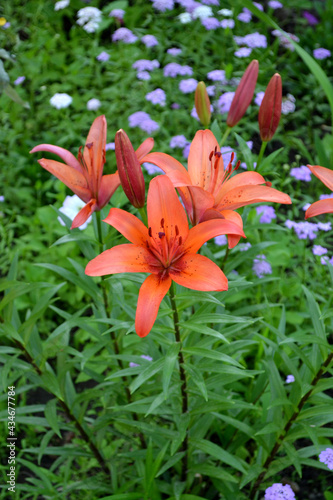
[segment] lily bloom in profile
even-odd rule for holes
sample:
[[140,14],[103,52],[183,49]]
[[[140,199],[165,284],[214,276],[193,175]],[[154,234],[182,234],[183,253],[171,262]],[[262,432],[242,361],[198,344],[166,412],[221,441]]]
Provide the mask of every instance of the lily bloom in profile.
[[[39,164],[45,169],[55,176],[74,192],[86,204],[79,212],[74,219],[71,228],[76,228],[82,225],[94,211],[100,211],[108,202],[120,184],[118,172],[107,175],[103,175],[103,168],[106,160],[105,155],[107,124],[104,114],[95,119],[90,129],[84,148],[80,147],[77,159],[72,153],[61,147],[48,144],[42,144],[33,148],[30,153],[45,151],[55,154],[61,158],[65,163],[47,159],[38,160]],[[153,146],[149,138],[140,147],[137,151],[141,158],[151,150]]]
[[85,273],[91,276],[101,276],[109,274],[128,272],[139,272],[150,273],[140,288],[135,321],[135,328],[138,335],[143,338],[149,333],[156,319],[160,303],[170,288],[172,280],[180,285],[194,290],[211,291],[223,291],[228,289],[228,283],[227,278],[218,266],[206,257],[196,253],[208,239],[223,234],[234,234],[240,236],[245,235],[239,226],[226,220],[210,220],[190,229],[189,228],[186,214],[171,182],[167,176],[158,176],[151,181],[148,192],[147,206],[148,216],[148,228],[134,215],[118,208],[111,208],[109,215],[104,221],[111,225],[124,235],[131,243],[117,246],[105,251],[88,263]]
[[[141,160],[155,164],[165,172],[179,192],[189,217],[193,225],[212,219],[224,219],[229,220],[243,227],[241,216],[235,210],[246,205],[261,202],[275,202],[287,204],[292,204],[289,196],[271,187],[271,184],[265,181],[264,177],[257,172],[248,172],[232,175],[238,168],[239,162],[233,169],[231,161],[225,169],[219,145],[211,130],[202,130],[197,132],[191,144],[188,160],[188,171],[182,164],[172,157],[163,153],[150,153]],[[240,236],[230,235],[228,239],[229,248],[233,248],[239,242]]]
[[[320,200],[310,205],[310,207],[306,210],[305,215],[305,219],[318,215],[326,213],[333,213],[333,198],[329,198],[327,199]],[[333,192],[333,171],[327,168],[320,166],[315,166],[307,165],[311,172],[318,178]]]

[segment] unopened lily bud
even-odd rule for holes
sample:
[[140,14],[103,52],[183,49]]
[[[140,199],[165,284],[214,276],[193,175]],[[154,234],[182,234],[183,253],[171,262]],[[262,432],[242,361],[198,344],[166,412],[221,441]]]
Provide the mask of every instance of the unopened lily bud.
[[195,93],[195,107],[199,118],[202,124],[206,127],[210,124],[211,116],[211,109],[210,100],[206,88],[205,83],[201,81],[198,84]]
[[145,203],[145,185],[144,178],[140,163],[129,138],[121,128],[116,134],[115,139],[115,151],[119,176],[121,184],[127,197],[132,205],[137,208],[143,207]]
[[271,79],[266,89],[265,94],[260,107],[258,118],[260,134],[262,141],[267,142],[273,138],[279,123],[281,115],[282,103],[282,83],[281,76],[276,72]]
[[252,60],[248,66],[237,88],[232,102],[229,111],[226,122],[228,127],[234,127],[241,119],[244,115],[247,109],[251,102],[253,97],[258,76],[259,68],[259,64],[258,60]]

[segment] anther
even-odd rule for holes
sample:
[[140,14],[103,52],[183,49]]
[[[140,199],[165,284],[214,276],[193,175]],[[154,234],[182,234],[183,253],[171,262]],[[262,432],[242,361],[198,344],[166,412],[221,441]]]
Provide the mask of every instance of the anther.
[[150,248],[149,245],[148,240],[146,240],[146,245],[148,249]]
[[177,225],[175,225],[175,228],[176,236],[180,235],[179,234],[179,230]]
[[266,181],[265,184],[267,187],[271,187],[272,185],[272,183],[268,181]]
[[163,232],[159,232],[158,235],[161,240],[164,235],[165,237],[165,233]]
[[89,143],[88,142],[85,146],[89,149],[91,149],[93,145],[93,142]]
[[160,223],[162,228],[164,229],[164,218],[162,218]]
[[209,156],[209,161],[211,161],[214,154],[214,150],[213,152],[212,150]]
[[148,233],[151,238],[152,236],[152,229],[150,226],[148,229]]
[[179,236],[179,245],[182,245],[182,236]]
[[239,169],[241,162],[242,161],[238,160],[234,170],[238,171],[237,170]]
[[232,151],[230,161],[232,163],[234,159],[235,155],[234,151],[233,153]]

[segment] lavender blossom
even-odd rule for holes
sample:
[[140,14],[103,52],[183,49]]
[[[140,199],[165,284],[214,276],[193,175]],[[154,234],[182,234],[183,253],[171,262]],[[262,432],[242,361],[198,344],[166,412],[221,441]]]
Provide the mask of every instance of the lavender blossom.
[[181,13],[178,17],[179,21],[183,24],[187,24],[191,22],[192,20],[191,14],[187,12],[183,13]]
[[333,193],[332,193],[328,195],[327,194],[323,194],[319,196],[320,201],[321,200],[326,199],[333,198]]
[[208,5],[220,6],[219,5],[219,0],[201,0],[203,4]]
[[237,245],[237,249],[240,251],[245,251],[249,250],[252,246],[250,242],[246,242],[248,243],[242,243]]
[[226,113],[228,113],[235,94],[235,92],[225,92],[225,93],[221,95],[218,101],[218,108],[221,114]]
[[318,222],[317,225],[318,229],[326,232],[329,231],[331,231],[332,227],[331,222],[324,223],[320,222]]
[[184,158],[187,159],[189,155],[190,149],[191,144],[189,142],[184,148],[182,153]]
[[174,47],[175,48],[169,48],[166,52],[172,56],[177,56],[181,54],[182,53],[182,49]]
[[146,170],[149,175],[162,174],[164,173],[159,167],[153,164],[148,162],[144,162],[142,165]]
[[312,253],[317,256],[321,256],[326,254],[328,253],[328,249],[319,245],[314,245],[312,249]]
[[172,137],[169,144],[170,148],[174,149],[175,148],[183,148],[187,145],[188,141],[184,135],[177,135]]
[[166,77],[170,77],[174,78],[178,76],[178,75],[185,76],[190,76],[194,73],[191,67],[186,65],[181,65],[177,63],[169,63],[164,67],[163,72],[164,76]]
[[223,29],[228,29],[226,28],[233,29],[235,25],[235,21],[232,19],[223,19],[220,24]]
[[87,102],[87,109],[91,111],[94,111],[98,109],[101,105],[101,103],[99,99],[93,98]]
[[287,484],[283,486],[281,483],[275,483],[270,487],[266,489],[265,494],[264,500],[293,500],[296,498],[291,487]]
[[154,35],[146,34],[148,35],[144,35],[141,39],[141,42],[143,42],[147,48],[150,48],[158,45],[158,42],[155,36]]
[[327,49],[323,48],[318,48],[313,50],[313,54],[314,58],[318,60],[322,60],[327,58],[331,56],[331,51]]
[[132,64],[132,68],[138,71],[138,72],[145,71],[152,71],[157,68],[159,67],[159,63],[157,60],[153,60],[139,59]]
[[282,101],[281,112],[286,115],[295,111],[296,107],[295,103],[296,101],[295,97],[293,95],[289,94],[287,94],[287,95]]
[[193,19],[203,19],[214,16],[213,15],[213,12],[210,6],[200,5],[193,10],[192,15]]
[[232,16],[233,13],[232,10],[223,8],[224,9],[219,10],[218,13],[219,14],[223,16],[228,17]]
[[214,240],[215,244],[219,246],[223,246],[227,244],[227,237],[225,235],[221,235],[214,238]]
[[106,152],[107,151],[110,150],[115,150],[115,142],[109,142],[111,143],[107,143],[105,147]]
[[266,275],[268,275],[272,274],[272,270],[271,266],[269,262],[267,262],[266,257],[265,255],[259,254],[261,255],[257,255],[253,262],[253,266],[252,269],[258,278],[262,278]]
[[107,52],[103,51],[95,58],[99,61],[104,62],[105,62],[109,60],[110,56]]
[[280,30],[274,30],[273,29],[272,34],[278,38],[280,45],[292,51],[294,51],[295,50],[293,45],[289,38],[294,41],[299,42],[299,38],[295,35],[289,32],[281,33]]
[[242,22],[247,23],[248,23],[252,20],[252,16],[251,12],[248,12],[244,11],[246,9],[243,9],[243,12],[242,11],[239,15],[238,13],[237,19]]
[[137,74],[137,78],[140,80],[145,80],[143,81],[150,80],[151,76],[147,71],[138,71]]
[[158,88],[151,92],[147,93],[145,97],[147,101],[149,101],[153,104],[163,106],[167,105],[166,104],[166,95],[163,89]]
[[50,104],[57,109],[67,108],[72,102],[72,97],[67,94],[68,93],[56,93],[50,100]]
[[141,111],[134,113],[128,117],[129,122],[129,126],[132,128],[134,127],[138,127],[149,134],[159,129],[159,127],[158,123],[151,119],[148,113]]
[[153,6],[155,9],[161,12],[164,12],[168,10],[172,10],[174,7],[174,0],[152,0]]
[[257,93],[255,98],[254,101],[256,105],[257,103],[257,106],[260,106],[264,97],[265,93],[266,92],[261,91]]
[[70,4],[70,0],[59,0],[59,1],[55,3],[54,10],[56,11],[61,10],[65,8]]
[[319,456],[319,461],[323,463],[327,466],[329,470],[333,470],[333,449],[331,448],[326,448],[326,450],[322,451]]
[[[222,156],[224,167],[225,168],[227,167],[231,160],[231,156],[233,152],[233,151],[230,147],[226,146],[222,147],[220,149]],[[237,160],[237,156],[235,152],[234,154],[234,162],[238,161]]]
[[273,9],[276,10],[274,9],[282,8],[283,6],[283,4],[277,0],[271,0],[268,2],[268,6]]
[[312,240],[316,238],[317,237],[317,233],[319,229],[318,224],[313,223],[305,221],[298,222],[290,221],[292,220],[288,220],[284,223],[289,229],[293,228],[294,229],[296,234],[299,239],[308,239]]
[[123,19],[125,15],[125,11],[122,9],[114,9],[109,13],[109,17],[113,17],[118,19],[123,20]]
[[241,58],[245,57],[249,57],[252,51],[252,49],[247,47],[243,47],[239,49],[233,54],[237,57]]
[[314,26],[318,24],[319,22],[317,18],[314,15],[307,11],[304,11],[303,13],[303,17],[307,20],[310,26]]
[[295,382],[295,378],[294,375],[290,374],[288,375],[287,376],[285,382],[287,384],[289,384]]
[[102,19],[102,11],[95,7],[85,7],[81,9],[77,12],[78,19],[76,23],[83,27],[84,30],[89,33],[92,33],[96,31]]
[[270,206],[266,205],[262,205],[257,207],[256,206],[256,210],[258,215],[262,214],[259,221],[260,223],[267,224],[271,223],[273,219],[276,219],[276,216],[274,208]]
[[290,176],[296,178],[294,179],[301,180],[306,182],[310,182],[311,180],[311,172],[309,168],[304,165],[300,166],[302,167],[296,168],[292,168],[290,172]]
[[225,71],[223,70],[214,70],[207,73],[207,78],[213,81],[218,81],[224,83],[226,83]]
[[217,19],[213,17],[209,17],[207,18],[201,19],[201,23],[205,28],[207,30],[214,30],[220,27],[221,27],[220,21]]
[[210,85],[206,87],[207,94],[212,97],[215,96],[215,89],[216,91],[215,85]]
[[253,2],[253,5],[257,7],[260,11],[264,11],[264,9],[262,5],[257,2]]
[[112,41],[115,42],[121,41],[127,44],[135,43],[138,39],[138,37],[134,35],[132,31],[127,28],[123,27],[121,27],[114,32],[112,36]]
[[[150,356],[148,355],[141,355],[140,357],[143,359],[148,360],[146,361],[152,362],[153,360],[154,359]],[[141,365],[133,362],[130,362],[129,365],[131,367],[137,367]]]
[[266,48],[267,46],[267,40],[266,36],[261,34],[257,32],[246,35],[243,39],[243,43],[249,47],[252,48]]
[[19,85],[25,81],[26,77],[24,76],[20,76],[13,82],[15,86],[16,85]]
[[184,80],[182,80],[180,81],[179,86],[179,90],[183,93],[188,94],[186,93],[191,93],[195,91],[197,87],[198,83],[198,81],[192,78]]

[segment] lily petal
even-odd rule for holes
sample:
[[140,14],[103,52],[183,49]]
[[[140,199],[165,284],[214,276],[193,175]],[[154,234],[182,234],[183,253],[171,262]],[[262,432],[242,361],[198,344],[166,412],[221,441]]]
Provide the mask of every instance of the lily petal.
[[[98,192],[103,170],[103,168],[105,161],[105,151],[106,141],[107,125],[105,116],[101,115],[95,119],[89,131],[83,153],[85,163],[86,163],[91,184],[94,192]],[[93,144],[93,146],[89,145]]]
[[42,144],[33,148],[30,153],[40,152],[40,151],[53,153],[59,156],[66,164],[82,173],[83,171],[81,164],[73,154],[67,150],[61,147],[48,144]]
[[151,259],[150,253],[142,246],[130,244],[123,244],[112,248],[103,252],[88,263],[85,270],[85,274],[92,276],[101,276],[111,274],[130,272],[154,272],[150,263]]
[[[198,186],[188,186],[187,188],[192,208],[191,212],[191,221],[193,225],[196,225],[201,219],[205,211],[213,207],[214,205],[214,198],[212,194],[202,188]],[[186,203],[184,207],[186,208]]]
[[68,187],[76,194],[86,203],[91,199],[91,194],[88,188],[86,180],[82,173],[75,169],[69,166],[57,161],[53,160],[42,159],[37,161],[41,166],[56,177]]
[[273,188],[266,186],[248,185],[250,186],[243,186],[233,189],[224,195],[216,209],[220,211],[226,209],[234,210],[249,204],[262,202],[265,201],[276,202],[286,204],[292,204],[290,197],[286,194],[279,191]]
[[[231,221],[242,229],[243,229],[243,222],[242,218],[239,213],[231,210],[223,210],[219,212],[215,209],[210,209],[205,212],[200,222],[207,221],[213,219],[223,219]],[[231,249],[235,247],[239,243],[241,236],[236,235],[228,234],[228,248]]]
[[243,186],[252,185],[265,184],[265,178],[257,172],[244,172],[235,175],[225,182],[219,190],[215,197],[215,204],[218,205],[222,199],[227,193],[233,189]]
[[98,194],[98,205],[99,209],[103,208],[109,201],[118,187],[120,186],[120,180],[118,172],[115,173],[102,176],[102,177]]
[[78,213],[73,220],[72,224],[71,229],[77,228],[84,224],[94,211],[96,207],[96,201],[95,199],[91,199]]
[[148,230],[141,220],[132,214],[124,210],[116,208],[111,208],[109,214],[103,221],[107,223],[114,227],[127,239],[132,243],[138,245],[145,245],[148,238]]
[[[213,133],[209,130],[201,130],[196,133],[191,145],[188,160],[188,172],[192,181],[191,184],[202,187],[203,189],[208,190],[211,183],[211,175],[213,174],[212,163],[210,159],[211,152],[215,150],[220,153],[220,147]],[[223,171],[223,162],[221,157],[219,167],[222,173]]]
[[154,178],[150,183],[147,201],[148,223],[151,228],[153,237],[159,240],[159,233],[164,232],[167,242],[170,242],[172,238],[181,235],[184,242],[187,237],[189,231],[187,217],[170,179],[167,176],[161,175]]
[[333,170],[320,166],[315,166],[307,165],[307,166],[315,176],[321,180],[332,192],[333,190]]
[[162,280],[161,280],[159,276],[153,274],[148,276],[142,285],[139,292],[135,323],[135,329],[137,334],[141,337],[146,337],[151,330],[155,322],[161,302],[171,286],[171,280],[169,276]]
[[306,210],[305,215],[305,219],[307,219],[314,216],[326,213],[333,213],[333,199],[329,197],[329,199],[320,200],[310,205],[310,207]]
[[144,157],[144,156],[148,154],[154,146],[154,139],[152,138],[147,138],[137,149],[135,152],[138,159],[141,163],[141,161]]
[[228,281],[226,277],[219,267],[209,259],[204,256],[196,254],[187,254],[179,260],[179,271],[172,268],[169,272],[170,276],[176,283],[193,290],[210,291],[224,291],[228,289]]
[[205,242],[214,237],[221,235],[227,235],[231,234],[246,237],[241,227],[233,222],[223,219],[212,219],[201,223],[195,226],[190,229],[188,237],[184,243],[184,247],[185,251],[193,252],[194,253],[198,251]]
[[183,185],[181,186],[191,185],[192,183],[191,179],[186,169],[182,164],[172,157],[164,153],[151,153],[142,158],[141,163],[146,162],[152,163],[160,168],[169,176],[176,174],[172,181],[175,187]]

